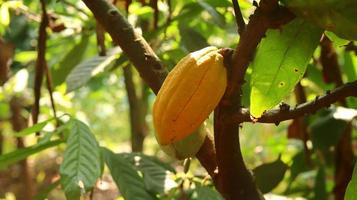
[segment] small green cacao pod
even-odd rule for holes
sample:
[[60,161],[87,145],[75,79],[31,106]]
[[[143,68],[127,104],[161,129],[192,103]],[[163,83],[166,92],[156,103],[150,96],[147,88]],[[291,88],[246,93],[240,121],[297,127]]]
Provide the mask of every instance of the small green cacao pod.
[[177,159],[182,160],[186,158],[193,157],[196,155],[203,143],[207,134],[206,130],[200,127],[200,128],[195,131],[191,134],[180,140],[166,145],[160,145],[160,148],[168,155]]

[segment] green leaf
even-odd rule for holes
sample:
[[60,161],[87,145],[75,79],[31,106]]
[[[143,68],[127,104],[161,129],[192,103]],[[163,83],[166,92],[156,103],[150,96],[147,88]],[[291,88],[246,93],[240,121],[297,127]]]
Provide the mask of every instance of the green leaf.
[[335,87],[335,85],[333,84],[326,84],[324,80],[323,81],[323,76],[322,72],[317,66],[312,64],[308,64],[307,71],[307,78],[314,83],[309,85],[311,85],[315,84],[318,87],[325,91],[329,90],[333,90]]
[[9,104],[6,102],[0,102],[0,119],[5,119],[10,117],[10,111]]
[[152,200],[157,198],[146,190],[146,187],[143,178],[123,156],[119,154],[115,154],[106,148],[102,148],[103,156],[104,154],[104,159],[107,165],[114,180],[123,196],[127,200]]
[[125,153],[123,154],[118,154],[123,156],[123,158],[127,159],[130,164],[132,164],[133,168],[142,174],[144,180],[145,188],[149,191],[156,194],[165,193],[172,189],[178,186],[174,179],[175,174],[173,173],[172,168],[168,169],[167,164],[165,164],[153,157],[150,157],[143,154],[135,153]]
[[[349,52],[345,51],[344,56],[344,61],[343,65],[341,65],[343,71],[347,78],[347,81],[351,82],[357,80],[357,57],[353,52]],[[357,109],[357,99],[354,97],[350,97],[346,99],[347,101],[348,107]]]
[[357,56],[353,53],[355,52],[350,52],[346,51],[345,53],[344,51],[344,62],[342,66],[341,66],[343,71],[347,78],[347,81],[351,82],[357,80]]
[[322,165],[318,170],[315,180],[314,195],[314,199],[317,200],[327,200],[328,198],[328,194],[326,188],[326,178],[325,169]]
[[67,77],[66,80],[67,88],[67,92],[70,92],[84,85],[94,76],[106,69],[117,57],[117,54],[122,50],[118,47],[116,47],[108,51],[106,56],[96,56],[84,61],[76,66],[74,68]]
[[186,27],[182,26],[179,26],[179,29],[181,37],[181,41],[184,47],[188,52],[192,52],[203,48],[209,46],[205,38],[198,32],[191,28]]
[[347,200],[355,200],[357,195],[357,165],[355,165],[351,181],[349,183],[346,190],[345,197],[344,199]]
[[309,170],[309,168],[306,163],[306,160],[305,151],[300,151],[293,157],[292,161],[293,161],[291,166],[290,169],[290,182],[294,181],[295,179],[300,173],[305,172]]
[[308,63],[311,58],[313,53],[319,42],[322,32],[322,30],[300,19],[295,19],[280,30],[269,30],[259,46],[254,60],[252,64],[253,70],[251,80],[251,85],[250,108],[252,116],[259,118],[265,110],[270,109],[277,105],[283,98],[291,92],[298,81],[303,77]]
[[80,42],[77,44],[73,46],[73,47],[64,57],[59,63],[57,67],[58,68],[54,68],[51,70],[52,76],[52,81],[54,86],[60,85],[60,84],[64,82],[67,76],[76,65],[80,63],[83,57],[88,45],[89,37],[88,35],[83,35]]
[[340,37],[349,40],[357,40],[357,14],[356,9],[357,5],[357,1],[353,0],[288,0],[283,0],[286,6],[290,8],[297,16],[304,18],[304,19],[313,23],[322,28],[333,32]]
[[6,27],[10,24],[10,16],[9,9],[8,5],[4,3],[0,7],[0,25]]
[[326,151],[332,146],[336,145],[347,126],[348,122],[345,120],[337,117],[342,115],[340,114],[336,114],[336,111],[332,111],[328,113],[315,119],[310,125],[309,128],[311,131],[311,138],[313,145],[314,148]]
[[199,0],[197,1],[199,5],[211,15],[213,20],[218,26],[223,27],[226,25],[224,16],[220,13],[213,7],[209,4],[201,0]]
[[219,0],[221,1],[213,0],[202,0],[206,3],[213,7],[224,7],[224,8],[232,6],[232,2],[228,0]]
[[63,162],[60,167],[61,183],[63,189],[66,195],[67,199],[79,199],[81,195],[92,188],[101,174],[101,158],[99,146],[94,136],[87,125],[80,121],[76,119],[71,119],[72,123],[70,134],[67,140],[67,147],[64,153],[64,158]]
[[325,31],[325,35],[332,41],[335,46],[339,47],[347,45],[350,41],[348,40],[343,39],[339,37],[332,32],[328,31]]
[[283,179],[286,171],[288,167],[285,163],[281,161],[279,156],[279,158],[275,161],[270,163],[266,163],[259,166],[254,169],[253,170],[257,186],[259,187],[262,193],[267,193],[274,189]]
[[211,188],[202,186],[198,186],[196,190],[197,194],[197,198],[198,200],[202,199],[207,200],[223,200],[223,197],[215,190]]
[[55,140],[44,144],[38,144],[28,147],[20,149],[14,151],[0,156],[0,169],[3,169],[7,167],[7,166],[15,163],[26,158],[31,155],[35,154],[48,148],[56,146],[64,141],[60,140]]
[[24,129],[20,131],[15,133],[14,136],[17,137],[21,137],[34,133],[38,132],[43,130],[43,129],[48,123],[54,119],[55,118],[51,118],[49,119],[44,121],[36,124],[30,127]]
[[35,200],[43,200],[47,199],[48,194],[60,184],[60,180],[58,180],[52,183],[42,190],[38,192],[34,198],[32,199]]

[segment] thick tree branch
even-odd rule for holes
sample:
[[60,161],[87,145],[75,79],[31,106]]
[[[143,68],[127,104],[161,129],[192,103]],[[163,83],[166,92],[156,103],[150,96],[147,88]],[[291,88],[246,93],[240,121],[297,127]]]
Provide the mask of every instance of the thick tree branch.
[[166,68],[162,64],[152,49],[142,36],[135,32],[134,29],[127,21],[119,12],[115,7],[106,1],[102,0],[83,0],[83,1],[93,13],[95,17],[98,21],[103,27],[111,36],[115,43],[119,45],[127,56],[137,69],[140,75],[155,93],[158,92],[168,72]]
[[228,69],[228,82],[226,92],[218,107],[216,108],[214,118],[214,131],[217,156],[218,172],[218,182],[219,188],[223,188],[222,193],[225,199],[264,199],[256,185],[252,176],[245,165],[240,147],[239,136],[239,123],[234,123],[230,120],[227,120],[227,116],[232,116],[235,110],[239,110],[241,102],[241,88],[244,83],[244,77],[247,68],[254,55],[256,47],[263,37],[268,28],[276,28],[290,21],[294,16],[287,9],[280,7],[277,0],[262,0],[259,6],[251,17],[249,22],[245,30],[241,35],[240,40],[232,59],[229,53],[224,55],[226,64]]
[[[322,108],[327,107],[336,102],[344,99],[347,97],[352,96],[357,97],[357,81],[353,81],[355,82],[348,83],[341,86],[330,92],[327,92],[324,96],[318,97],[313,101],[312,101],[297,105],[295,108],[291,108],[287,110],[281,109],[276,109],[270,110],[266,112],[259,118],[253,122],[268,123],[279,123],[283,121],[292,119],[303,116],[308,114],[312,114]],[[242,109],[240,113],[236,113],[233,117],[234,121],[239,123],[246,122],[252,122],[249,111],[248,109]]]

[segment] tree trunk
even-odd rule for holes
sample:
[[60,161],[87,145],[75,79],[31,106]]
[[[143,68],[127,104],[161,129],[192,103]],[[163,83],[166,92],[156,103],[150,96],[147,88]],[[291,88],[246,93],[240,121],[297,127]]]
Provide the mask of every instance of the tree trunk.
[[143,86],[143,93],[141,97],[137,96],[135,85],[133,78],[132,67],[129,65],[123,68],[124,72],[124,76],[126,89],[128,98],[129,106],[130,125],[131,131],[131,144],[133,152],[143,152],[143,145],[144,139],[147,134],[147,127],[145,119],[147,111],[147,96],[145,86]]

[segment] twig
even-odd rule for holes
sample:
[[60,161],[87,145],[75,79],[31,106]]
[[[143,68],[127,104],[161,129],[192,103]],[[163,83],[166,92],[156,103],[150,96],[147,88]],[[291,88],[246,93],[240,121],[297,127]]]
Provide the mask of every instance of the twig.
[[151,0],[150,4],[154,11],[154,15],[153,24],[154,30],[157,29],[158,25],[159,15],[158,0]]
[[51,74],[49,69],[47,63],[45,64],[46,76],[46,83],[47,89],[49,93],[53,114],[56,120],[57,126],[59,125],[59,120],[58,122],[57,116],[55,102],[53,96],[53,87]]
[[[266,112],[259,118],[258,118],[256,122],[263,123],[278,123],[283,121],[292,119],[306,115],[315,113],[318,110],[322,108],[327,107],[336,102],[344,99],[347,97],[352,96],[357,97],[357,81],[353,81],[355,82],[348,83],[341,86],[330,92],[327,92],[324,96],[318,97],[313,101],[312,101],[297,105],[295,108],[291,108],[288,110],[276,109],[270,110]],[[233,120],[237,123],[248,122],[252,122],[249,111],[248,109],[242,109],[238,114],[238,112],[233,116]]]
[[42,14],[41,21],[39,29],[38,44],[37,54],[36,67],[34,89],[34,93],[35,99],[32,111],[32,114],[33,124],[35,124],[38,122],[39,108],[39,104],[41,93],[41,88],[43,77],[44,69],[45,71],[46,62],[45,58],[46,46],[47,35],[46,28],[48,25],[49,19],[48,21],[48,16],[46,10],[46,5],[44,0],[41,0]]
[[238,32],[240,35],[244,32],[245,28],[245,24],[240,8],[238,0],[232,0],[235,16],[236,21],[238,29]]

